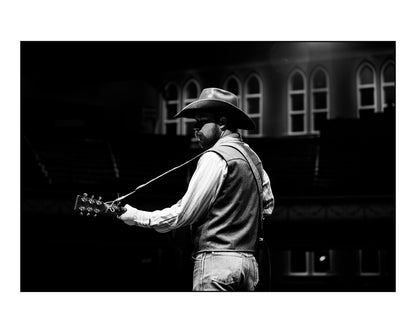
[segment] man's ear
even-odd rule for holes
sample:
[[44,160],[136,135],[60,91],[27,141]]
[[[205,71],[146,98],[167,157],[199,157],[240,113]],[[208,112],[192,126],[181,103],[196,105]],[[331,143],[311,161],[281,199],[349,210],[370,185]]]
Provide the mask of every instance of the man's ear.
[[223,130],[225,130],[227,127],[227,118],[223,116],[223,117],[220,118],[218,122],[219,126],[220,124],[220,129]]

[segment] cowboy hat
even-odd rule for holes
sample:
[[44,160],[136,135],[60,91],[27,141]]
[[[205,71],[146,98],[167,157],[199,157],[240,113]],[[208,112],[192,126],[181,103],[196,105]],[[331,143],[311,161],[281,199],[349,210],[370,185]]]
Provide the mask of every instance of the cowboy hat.
[[197,111],[209,111],[214,113],[224,113],[224,115],[230,117],[237,128],[250,130],[255,129],[255,124],[247,114],[238,107],[238,99],[236,95],[228,91],[217,88],[204,88],[198,99],[186,106],[173,117],[176,118],[182,117],[187,118],[194,118]]

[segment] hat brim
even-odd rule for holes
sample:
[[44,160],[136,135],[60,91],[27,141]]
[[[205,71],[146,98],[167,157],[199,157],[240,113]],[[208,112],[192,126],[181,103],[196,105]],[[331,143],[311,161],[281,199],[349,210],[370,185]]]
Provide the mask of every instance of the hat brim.
[[202,99],[203,100],[197,100],[193,102],[188,105],[174,116],[174,118],[195,118],[196,113],[199,111],[207,111],[215,113],[223,112],[227,116],[231,118],[235,126],[240,129],[254,130],[256,128],[255,124],[249,116],[243,111],[232,104],[224,101],[219,100],[207,99],[206,100]]

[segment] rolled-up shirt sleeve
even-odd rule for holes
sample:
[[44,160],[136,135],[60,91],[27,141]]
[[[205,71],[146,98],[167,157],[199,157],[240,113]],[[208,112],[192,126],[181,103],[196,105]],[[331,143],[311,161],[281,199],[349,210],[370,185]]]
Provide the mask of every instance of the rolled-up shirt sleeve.
[[122,215],[119,218],[128,224],[151,228],[163,233],[195,222],[204,217],[215,200],[227,174],[227,164],[219,155],[213,152],[206,152],[199,160],[195,171],[191,179],[186,192],[182,199],[170,207],[161,210],[149,211],[145,211],[139,210],[126,204],[127,211]]

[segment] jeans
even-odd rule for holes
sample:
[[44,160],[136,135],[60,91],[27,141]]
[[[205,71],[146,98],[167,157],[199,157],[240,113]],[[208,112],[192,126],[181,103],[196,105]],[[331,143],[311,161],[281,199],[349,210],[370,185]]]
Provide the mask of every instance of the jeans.
[[222,252],[203,252],[198,254],[194,257],[193,286],[193,291],[254,291],[259,279],[258,265],[253,254],[241,252]]

